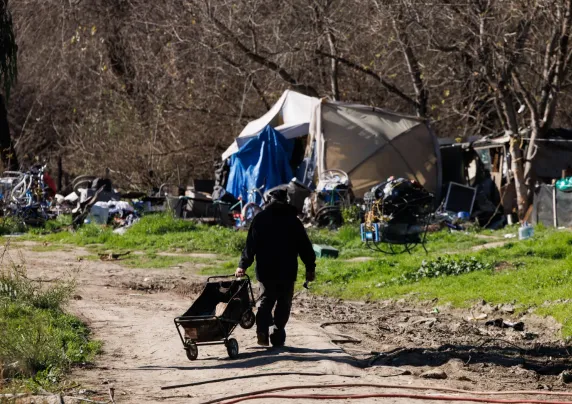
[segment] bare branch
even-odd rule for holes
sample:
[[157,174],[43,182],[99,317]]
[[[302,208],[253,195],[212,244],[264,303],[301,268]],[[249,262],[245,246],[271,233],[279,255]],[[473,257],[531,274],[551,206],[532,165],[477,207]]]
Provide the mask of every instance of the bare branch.
[[384,78],[371,70],[371,69],[361,66],[356,63],[342,57],[332,55],[316,49],[316,53],[321,56],[331,58],[355,70],[363,73],[373,78],[377,81],[391,93],[396,95],[418,110],[420,106],[418,105],[416,101],[407,95],[402,91],[394,85],[389,82]]

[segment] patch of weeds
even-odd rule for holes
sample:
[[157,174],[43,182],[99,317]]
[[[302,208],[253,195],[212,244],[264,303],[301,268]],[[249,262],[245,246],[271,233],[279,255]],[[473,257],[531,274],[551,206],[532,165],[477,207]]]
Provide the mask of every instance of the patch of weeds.
[[[72,281],[60,281],[48,284],[42,284],[29,279],[23,266],[11,265],[0,269],[0,367],[4,376],[0,381],[0,389],[26,388],[33,391],[41,387],[46,390],[58,383],[71,366],[91,361],[100,349],[100,343],[89,339],[89,330],[80,320],[63,312],[62,307],[70,298],[76,284]],[[8,380],[10,384],[2,386],[2,382]]]
[[359,226],[361,218],[361,212],[360,208],[356,205],[351,205],[348,207],[346,207],[341,210],[343,220],[344,224],[349,225],[357,225]]
[[29,233],[39,235],[49,234],[59,232],[64,230],[72,225],[72,215],[60,215],[55,219],[46,221],[42,226],[36,227],[32,227],[28,229]]
[[417,282],[424,278],[433,278],[451,276],[457,276],[477,271],[483,271],[490,270],[494,267],[490,264],[479,260],[475,257],[462,257],[458,258],[445,256],[429,261],[422,261],[421,265],[417,271],[404,274],[401,279],[403,282]]
[[4,217],[0,217],[0,235],[7,235],[25,232],[27,229],[25,225],[22,221],[11,216],[6,216]]

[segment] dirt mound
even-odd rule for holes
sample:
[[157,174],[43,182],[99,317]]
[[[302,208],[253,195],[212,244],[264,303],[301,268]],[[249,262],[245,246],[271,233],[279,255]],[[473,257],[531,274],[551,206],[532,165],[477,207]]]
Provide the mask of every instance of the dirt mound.
[[[436,302],[418,304],[402,301],[397,302],[355,303],[300,294],[295,301],[296,316],[318,323],[329,333],[333,341],[337,342],[343,336],[341,345],[346,352],[364,359],[369,365],[398,367],[419,376],[431,369],[440,368],[451,378],[462,381],[470,381],[482,388],[493,389],[528,387],[535,382],[540,388],[558,389],[564,386],[558,377],[562,372],[572,369],[571,348],[557,338],[558,327],[547,327],[547,322],[529,314],[521,317],[503,311],[498,307],[483,306],[483,311],[490,311],[476,316],[467,311],[436,307]],[[506,325],[518,324],[517,320],[524,322],[524,329],[519,331]],[[498,322],[499,317],[504,317],[504,321]],[[497,326],[505,323],[504,328]]]

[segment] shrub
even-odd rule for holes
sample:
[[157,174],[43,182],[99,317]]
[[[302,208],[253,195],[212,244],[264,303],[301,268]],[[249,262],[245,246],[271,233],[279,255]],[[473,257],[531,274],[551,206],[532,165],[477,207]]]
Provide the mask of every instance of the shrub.
[[19,381],[32,376],[39,383],[56,383],[70,366],[90,360],[99,349],[99,342],[89,341],[89,330],[78,319],[63,312],[62,305],[71,297],[75,285],[75,281],[58,281],[45,285],[28,278],[24,266],[11,264],[0,269],[0,367],[4,377]]

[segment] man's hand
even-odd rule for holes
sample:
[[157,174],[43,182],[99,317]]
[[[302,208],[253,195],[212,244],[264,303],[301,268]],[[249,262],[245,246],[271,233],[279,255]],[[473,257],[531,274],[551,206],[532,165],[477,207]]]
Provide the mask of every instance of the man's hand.
[[309,282],[313,282],[315,279],[315,272],[307,272],[306,275],[306,281]]
[[239,268],[236,269],[235,274],[236,277],[243,277],[245,274],[245,270],[239,267]]

